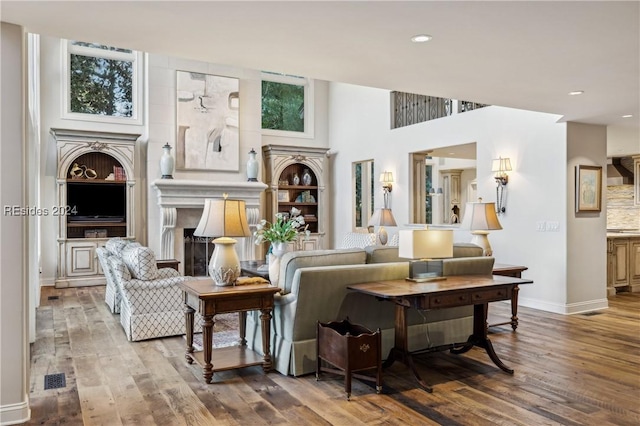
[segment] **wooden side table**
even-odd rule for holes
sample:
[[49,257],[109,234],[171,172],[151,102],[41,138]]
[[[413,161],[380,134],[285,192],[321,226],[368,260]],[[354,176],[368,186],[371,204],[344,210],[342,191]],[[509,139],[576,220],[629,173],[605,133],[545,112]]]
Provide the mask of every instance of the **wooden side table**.
[[180,263],[181,262],[176,259],[158,259],[157,258],[156,263],[158,269],[165,268],[171,268],[177,270]]
[[269,280],[269,273],[268,268],[260,268],[266,265],[266,261],[257,260],[255,261],[240,261],[241,275],[252,277],[260,277]]
[[[522,272],[528,269],[528,267],[515,265],[501,264],[495,264],[493,270],[493,275],[498,275],[519,278],[521,277]],[[512,313],[511,320],[505,322],[490,324],[489,327],[510,324],[514,332],[518,325],[518,319],[517,315],[518,305],[518,298],[519,288],[517,285],[513,288],[511,300],[511,309]]]
[[[187,345],[185,358],[190,365],[194,360],[203,367],[203,376],[206,383],[211,383],[214,372],[239,368],[256,365],[261,365],[266,373],[272,368],[270,349],[270,326],[271,314],[274,304],[274,295],[281,290],[268,284],[254,284],[224,287],[215,285],[211,279],[204,280],[187,280],[180,284],[184,295]],[[213,349],[213,327],[215,314],[239,312],[240,340],[240,346],[235,346]],[[261,314],[263,357],[246,347],[245,328],[246,311],[260,310]],[[193,347],[194,313],[196,309],[203,319],[203,352],[195,352]],[[216,363],[212,365],[212,356],[215,352]]]

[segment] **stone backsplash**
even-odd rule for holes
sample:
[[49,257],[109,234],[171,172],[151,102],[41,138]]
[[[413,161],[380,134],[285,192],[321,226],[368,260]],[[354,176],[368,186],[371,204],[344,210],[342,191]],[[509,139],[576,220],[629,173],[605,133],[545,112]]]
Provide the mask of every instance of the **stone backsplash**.
[[607,208],[607,229],[640,229],[640,206],[634,204],[634,185],[616,185],[614,186],[607,186],[607,198],[606,202]]

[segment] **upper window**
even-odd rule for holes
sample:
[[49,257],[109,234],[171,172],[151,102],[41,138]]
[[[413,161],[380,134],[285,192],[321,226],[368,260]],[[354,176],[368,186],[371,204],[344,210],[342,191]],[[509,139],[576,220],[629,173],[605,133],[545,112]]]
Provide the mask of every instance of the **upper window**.
[[262,77],[262,124],[263,134],[269,135],[313,138],[313,81],[305,78],[279,74],[263,72]]
[[68,40],[63,40],[63,46],[65,65],[63,92],[64,107],[63,118],[129,124],[141,124],[141,92],[142,54],[135,51],[93,43]]

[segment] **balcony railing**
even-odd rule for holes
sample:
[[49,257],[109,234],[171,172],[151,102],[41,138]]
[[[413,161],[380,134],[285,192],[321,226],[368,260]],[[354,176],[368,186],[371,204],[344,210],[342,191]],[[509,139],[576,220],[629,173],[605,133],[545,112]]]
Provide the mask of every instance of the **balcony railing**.
[[457,101],[452,99],[394,91],[391,94],[391,108],[392,112],[391,121],[391,129],[402,127],[427,121],[452,115],[456,102],[458,106],[457,113],[465,112],[484,107],[489,105],[466,101]]

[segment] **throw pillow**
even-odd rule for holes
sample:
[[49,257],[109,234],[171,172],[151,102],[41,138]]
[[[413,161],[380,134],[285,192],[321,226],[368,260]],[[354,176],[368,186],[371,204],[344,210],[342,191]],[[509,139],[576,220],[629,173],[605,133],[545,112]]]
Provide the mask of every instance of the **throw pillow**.
[[133,278],[144,280],[151,280],[155,279],[157,272],[156,258],[154,253],[149,247],[133,247],[131,248],[127,247],[123,252],[122,257],[130,272]]

